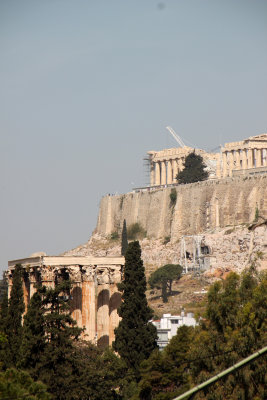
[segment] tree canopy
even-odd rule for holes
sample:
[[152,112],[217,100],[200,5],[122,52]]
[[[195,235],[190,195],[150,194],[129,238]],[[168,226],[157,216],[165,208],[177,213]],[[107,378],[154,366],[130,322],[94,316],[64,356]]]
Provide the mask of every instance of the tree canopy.
[[167,302],[168,300],[167,293],[171,294],[172,288],[172,283],[174,280],[178,280],[181,278],[183,267],[177,264],[168,264],[159,268],[151,274],[150,278],[149,278],[148,282],[151,288],[158,287],[156,288],[161,288],[162,292],[163,302]]
[[177,174],[176,178],[178,182],[184,184],[188,183],[192,183],[205,180],[208,178],[208,173],[205,169],[206,165],[204,164],[203,159],[199,154],[198,156],[195,152],[191,152],[185,159],[184,165],[184,169]]
[[[216,375],[260,349],[266,346],[267,334],[267,274],[255,275],[250,271],[246,271],[240,276],[231,272],[223,282],[215,282],[210,288],[208,294],[208,302],[205,317],[197,328],[185,327],[179,328],[176,335],[162,352],[153,352],[148,360],[141,364],[141,379],[138,386],[138,397],[133,397],[132,400],[138,399],[155,400],[170,400],[189,389]],[[263,400],[267,398],[267,359],[266,355],[257,360],[194,395],[195,400],[237,400],[244,399]]]
[[114,348],[125,362],[128,368],[138,377],[140,363],[144,360],[148,358],[151,353],[157,346],[156,342],[157,334],[156,329],[153,324],[148,321],[153,317],[153,312],[148,306],[146,296],[146,283],[145,272],[141,255],[141,250],[138,240],[130,243],[126,252],[125,259],[124,279],[122,283],[117,286],[122,293],[122,303],[118,311],[121,320],[118,327],[115,330],[115,341],[112,343]]
[[20,358],[20,348],[22,337],[22,316],[25,309],[24,301],[23,296],[22,277],[23,271],[21,265],[16,265],[13,274],[13,282],[10,295],[6,320],[6,333],[8,340],[8,346],[5,347],[6,353],[6,358],[5,363],[9,366],[15,366]]

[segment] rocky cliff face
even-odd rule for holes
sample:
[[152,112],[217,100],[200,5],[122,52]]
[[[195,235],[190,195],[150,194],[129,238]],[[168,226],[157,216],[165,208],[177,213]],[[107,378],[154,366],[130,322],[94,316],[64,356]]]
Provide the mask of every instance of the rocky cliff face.
[[[206,277],[223,277],[228,271],[233,270],[240,273],[243,269],[254,263],[260,269],[267,268],[267,176],[243,178],[230,178],[222,180],[203,182],[187,185],[180,185],[176,187],[177,197],[175,204],[170,200],[171,187],[158,190],[124,194],[119,196],[106,196],[101,200],[97,226],[95,232],[87,243],[65,253],[67,255],[73,254],[103,256],[120,254],[120,240],[111,240],[111,232],[121,232],[123,219],[126,219],[128,228],[132,223],[138,222],[147,233],[146,238],[140,241],[142,249],[142,255],[147,275],[162,265],[169,263],[178,263],[187,267],[190,272],[192,268],[196,270],[201,263]],[[252,229],[248,229],[255,218],[255,214],[259,214],[259,224]]]
[[256,177],[229,178],[213,181],[208,181],[185,185],[179,185],[175,187],[177,198],[175,204],[172,203],[170,196],[172,189],[168,187],[163,189],[134,192],[117,196],[106,196],[101,200],[97,226],[95,232],[102,235],[108,235],[113,232],[121,232],[123,220],[126,219],[128,228],[133,223],[139,223],[146,232],[149,239],[156,239],[170,237],[172,244],[184,235],[195,235],[211,229],[222,228],[244,224],[253,221],[257,209],[262,217],[267,218],[267,175]]

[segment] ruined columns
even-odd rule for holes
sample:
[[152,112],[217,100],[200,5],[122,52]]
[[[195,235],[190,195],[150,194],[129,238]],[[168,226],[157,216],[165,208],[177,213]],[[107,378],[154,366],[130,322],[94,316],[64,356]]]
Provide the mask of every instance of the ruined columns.
[[85,334],[85,339],[89,340],[93,342],[95,340],[96,332],[96,304],[95,299],[96,295],[95,284],[95,266],[82,266],[82,273],[81,277],[82,281],[82,322],[81,327],[85,327],[84,336]]
[[153,161],[150,165],[150,186],[153,186],[155,183],[155,164]]
[[172,182],[172,177],[173,173],[172,168],[172,162],[173,161],[169,160],[167,162],[167,184],[171,184]]
[[121,303],[121,295],[118,291],[117,284],[122,281],[121,280],[121,268],[112,266],[110,268],[110,287],[109,285],[110,290],[109,313],[109,344],[110,346],[115,339],[114,329],[118,326],[120,318],[119,317],[117,310]]
[[46,268],[40,268],[41,280],[42,284],[47,287],[53,289],[55,285],[55,272],[53,268],[49,266],[44,267]]
[[166,163],[167,162],[163,161],[161,163],[161,185],[165,185],[166,183]]
[[97,343],[100,347],[109,346],[109,301],[110,297],[109,288],[109,274],[106,268],[97,267],[96,274],[97,281],[98,287],[97,286],[98,291],[97,302]]
[[155,162],[155,185],[160,185],[160,166],[159,162]]
[[178,173],[178,161],[176,158],[173,162],[173,183],[177,183],[176,178],[176,177]]
[[82,288],[81,271],[79,265],[76,265],[72,266],[67,268],[67,269],[69,276],[69,277],[72,282],[71,296],[71,300],[70,304],[72,317],[76,320],[78,326],[82,326]]
[[262,165],[262,149],[256,149],[256,167],[261,167]]

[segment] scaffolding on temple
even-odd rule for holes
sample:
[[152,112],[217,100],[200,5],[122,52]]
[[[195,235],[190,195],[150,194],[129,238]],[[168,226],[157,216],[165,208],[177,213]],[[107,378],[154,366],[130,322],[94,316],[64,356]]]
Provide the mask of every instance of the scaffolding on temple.
[[150,186],[150,167],[151,169],[150,162],[151,164],[150,158],[147,154],[143,159],[143,182],[144,186]]
[[185,235],[181,237],[180,258],[180,263],[183,267],[183,272],[187,274],[189,272],[200,272],[205,270],[209,268],[210,264],[210,248],[203,243],[203,235]]

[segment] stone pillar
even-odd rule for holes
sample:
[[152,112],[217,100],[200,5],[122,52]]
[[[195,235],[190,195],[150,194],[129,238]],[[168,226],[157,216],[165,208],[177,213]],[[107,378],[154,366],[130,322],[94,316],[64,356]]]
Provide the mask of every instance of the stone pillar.
[[159,162],[156,162],[155,165],[155,185],[160,185],[160,166]]
[[8,299],[10,298],[12,287],[13,282],[12,277],[13,276],[9,273],[5,276],[7,277],[8,287]]
[[227,177],[228,176],[228,172],[227,157],[227,153],[225,150],[222,154],[223,160],[223,177]]
[[156,163],[152,162],[150,164],[150,186],[153,186],[155,183],[155,164]]
[[229,176],[232,176],[232,170],[233,172],[234,165],[233,161],[234,161],[233,153],[231,150],[229,153]]
[[236,153],[236,168],[234,169],[240,170],[240,150],[237,150]]
[[82,328],[83,327],[82,314],[82,285],[81,272],[80,267],[76,265],[77,266],[72,266],[68,268],[69,277],[72,282],[71,297],[70,305],[71,309],[71,314],[73,318],[77,323],[78,326]]
[[55,272],[53,268],[54,267],[47,266],[43,266],[40,270],[41,276],[41,280],[44,286],[45,286],[52,289],[55,287]]
[[105,347],[109,345],[109,301],[110,297],[109,290],[109,275],[107,267],[97,267],[97,284],[98,282],[97,291],[97,345],[100,347]]
[[167,184],[171,184],[172,182],[172,174],[173,176],[172,167],[172,162],[173,161],[169,160],[167,162]]
[[247,168],[247,160],[246,153],[246,149],[242,149],[241,151],[242,167],[243,170]]
[[111,266],[110,269],[110,290],[109,313],[109,344],[111,347],[113,340],[114,342],[115,338],[114,329],[118,326],[120,319],[117,310],[121,303],[121,294],[118,290],[117,285],[121,281],[122,275],[121,266]]
[[182,158],[179,158],[178,161],[178,166],[179,172],[183,170],[184,166],[183,167],[183,162]]
[[161,185],[165,185],[166,183],[166,163],[167,162],[163,161],[161,163]]
[[37,282],[36,279],[36,273],[35,268],[31,268],[29,274],[30,290],[30,299],[37,290],[36,287]]
[[178,172],[178,160],[176,159],[174,160],[173,161],[173,183],[177,183],[176,177]]
[[95,342],[96,332],[96,305],[95,300],[96,296],[95,281],[95,266],[82,266],[82,273],[81,277],[82,283],[82,326],[85,327],[84,335],[86,339],[92,342]]
[[222,174],[221,167],[221,163],[222,165],[221,158],[221,153],[219,153],[217,157],[216,164],[216,178],[220,179],[221,177],[221,172]]
[[261,167],[262,165],[262,158],[261,149],[256,149],[256,167]]
[[23,294],[23,298],[25,307],[24,316],[27,312],[28,306],[30,299],[30,285],[29,276],[27,272],[26,274],[24,270],[23,269],[22,278],[22,282]]
[[253,153],[252,155],[253,149],[248,149],[248,168],[253,168]]

